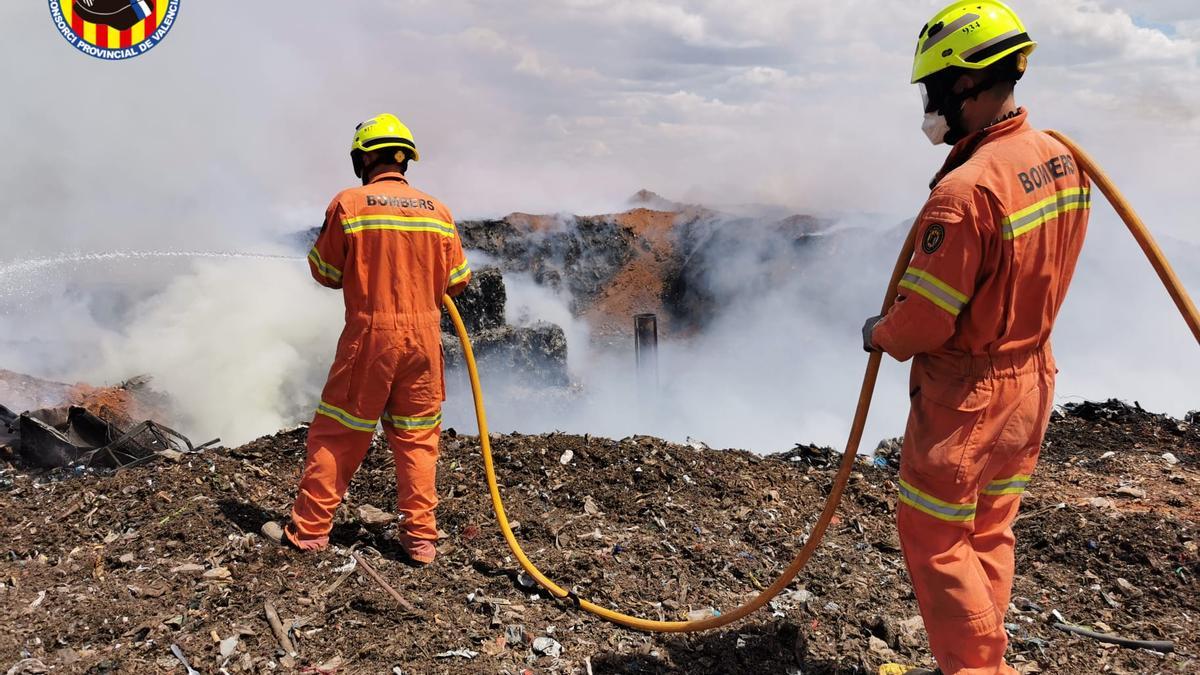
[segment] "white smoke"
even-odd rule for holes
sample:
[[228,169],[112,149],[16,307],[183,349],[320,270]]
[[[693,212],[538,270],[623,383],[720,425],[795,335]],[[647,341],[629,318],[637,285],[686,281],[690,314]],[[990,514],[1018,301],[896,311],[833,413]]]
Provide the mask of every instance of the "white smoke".
[[[284,13],[272,4],[213,1],[186,5],[168,39],[150,54],[123,63],[102,63],[76,53],[56,35],[44,4],[8,2],[0,13],[13,38],[0,42],[0,85],[11,110],[0,130],[0,269],[0,367],[61,380],[110,383],[148,372],[179,401],[190,432],[236,442],[310,416],[342,321],[337,295],[308,282],[302,261],[89,259],[128,251],[298,252],[276,238],[317,224],[328,198],[349,180],[346,147],[352,124],[382,110],[396,110],[415,128],[424,159],[412,171],[414,182],[446,200],[461,217],[525,210],[597,213],[645,185],[701,203],[780,202],[792,209],[889,213],[861,222],[890,223],[914,211],[941,151],[921,146],[917,97],[905,77],[916,29],[937,7],[824,2],[688,3],[686,32],[614,13],[606,3],[553,3],[522,9],[467,2],[311,3]],[[493,403],[499,427],[694,436],[716,445],[777,449],[798,441],[843,442],[864,360],[856,342],[860,319],[877,311],[892,253],[849,254],[810,265],[821,291],[786,283],[743,298],[702,336],[662,346],[663,393],[656,408],[638,402],[631,346],[614,354],[589,347],[589,327],[568,317],[566,298],[510,278],[514,318],[551,320],[567,327],[571,365],[588,403],[549,412],[503,399]],[[1027,0],[1026,18],[1043,42],[1019,91],[1040,125],[1063,126],[1104,162],[1158,231],[1194,241],[1195,205],[1187,199],[1199,156],[1197,34],[1141,26],[1111,2]],[[1176,415],[1196,406],[1200,355],[1165,295],[1116,220],[1100,206],[1080,273],[1059,324],[1060,397],[1124,397]],[[888,365],[865,443],[901,432],[905,408],[904,366]],[[1194,296],[1200,294],[1200,263],[1191,243],[1162,241]],[[1186,29],[1190,6],[1154,1],[1138,11]],[[863,36],[846,49],[844,26],[854,24]],[[728,268],[753,280],[753,264]]]
[[[899,248],[897,229],[841,231],[838,245],[816,246],[798,256],[795,274],[781,274],[763,262],[769,252],[793,246],[791,240],[767,232],[769,221],[736,223],[737,236],[721,243],[722,260],[705,275],[709,290],[722,301],[715,319],[701,334],[661,342],[659,391],[639,390],[631,337],[614,347],[591,344],[588,326],[570,316],[570,298],[534,284],[523,275],[507,275],[510,315],[553,321],[568,330],[570,350],[587,349],[587,358],[571,358],[571,369],[581,388],[574,397],[543,399],[512,386],[510,374],[490,372],[483,377],[493,431],[562,431],[617,436],[646,433],[679,441],[692,438],[716,447],[747,448],[762,452],[784,450],[796,443],[814,442],[841,448],[847,437],[866,361],[860,342],[861,321],[877,312]],[[1178,417],[1200,407],[1200,354],[1188,329],[1146,260],[1115,216],[1098,202],[1087,245],[1053,339],[1060,370],[1056,403],[1118,397]],[[879,440],[903,434],[908,408],[907,365],[885,359],[860,452],[870,452]],[[1166,237],[1161,242],[1189,290],[1200,288],[1200,248]],[[474,428],[465,379],[452,380],[447,420],[461,428]]]

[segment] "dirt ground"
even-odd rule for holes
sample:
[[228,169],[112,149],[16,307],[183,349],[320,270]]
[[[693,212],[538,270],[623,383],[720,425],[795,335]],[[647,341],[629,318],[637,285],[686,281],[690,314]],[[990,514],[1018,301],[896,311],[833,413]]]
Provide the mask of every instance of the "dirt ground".
[[[173,644],[199,672],[508,673],[873,673],[885,658],[932,666],[893,528],[897,475],[886,454],[859,465],[831,532],[806,570],[771,607],[725,630],[693,635],[647,635],[614,627],[524,586],[495,525],[485,493],[477,439],[446,431],[439,480],[441,557],[427,569],[407,565],[386,530],[365,527],[357,514],[364,504],[388,509],[394,496],[391,453],[377,446],[357,476],[327,552],[303,557],[265,542],[257,533],[264,521],[285,514],[300,470],[305,432],[299,428],[234,449],[222,449],[108,475],[59,472],[35,475],[10,466],[0,470],[0,526],[5,532],[0,577],[0,668],[10,672],[184,673]],[[498,473],[511,518],[528,555],[552,577],[584,597],[646,617],[675,619],[732,608],[769,583],[795,552],[824,500],[832,476],[828,451],[805,447],[775,458],[677,445],[642,437],[614,440],[556,434],[495,436]],[[1200,477],[1200,419],[1188,424],[1112,402],[1077,406],[1053,420],[1042,463],[1017,524],[1019,572],[1009,617],[1010,661],[1024,673],[1200,673],[1200,565],[1196,534]],[[1133,638],[1175,641],[1170,655],[1107,646],[1054,630],[1055,612],[1068,621]],[[359,568],[349,568],[353,544],[418,612],[408,614]],[[289,628],[298,655],[284,655],[263,614],[269,600]]]

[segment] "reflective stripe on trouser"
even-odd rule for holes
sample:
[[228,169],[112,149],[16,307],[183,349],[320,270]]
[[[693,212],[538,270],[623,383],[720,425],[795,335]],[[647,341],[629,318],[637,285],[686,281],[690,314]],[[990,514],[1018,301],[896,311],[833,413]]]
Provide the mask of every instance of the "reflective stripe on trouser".
[[419,328],[386,330],[349,326],[344,330],[322,397],[308,434],[306,463],[291,517],[299,544],[319,548],[327,543],[334,515],[354,475],[369,449],[377,422],[380,418],[397,462],[397,511],[407,517],[406,527],[414,537],[437,539],[433,510],[437,502],[435,485],[441,403],[444,398],[443,366],[439,324]]
[[929,637],[931,650],[944,672],[971,675],[1017,672],[1003,662],[1008,640],[1003,625],[1013,579],[1015,541],[1011,527],[1018,511],[1021,495],[1033,472],[1052,406],[1053,367],[1043,371],[1044,360],[1030,360],[1030,367],[980,379],[935,376],[926,360],[919,356],[912,367],[914,396],[901,457],[900,503],[897,518],[903,552]]
[[438,444],[441,427],[441,412],[428,411],[410,411],[407,416],[396,414],[391,416],[395,420],[407,420],[410,424],[385,424],[384,429],[393,452],[396,473],[397,511],[404,518],[405,528],[412,537],[434,541],[438,539],[435,512],[438,501],[436,486],[436,464],[439,454]]

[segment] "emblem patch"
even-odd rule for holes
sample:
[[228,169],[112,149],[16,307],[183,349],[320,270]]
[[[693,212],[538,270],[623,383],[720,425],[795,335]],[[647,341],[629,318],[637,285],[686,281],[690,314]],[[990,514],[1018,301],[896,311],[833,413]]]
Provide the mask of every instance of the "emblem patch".
[[932,224],[926,230],[922,242],[922,249],[925,254],[934,254],[940,247],[945,239],[945,230],[943,226],[939,224]]
[[122,60],[142,55],[154,48],[164,39],[176,20],[181,0],[48,0],[51,16],[59,33],[77,50],[95,58],[106,60]]

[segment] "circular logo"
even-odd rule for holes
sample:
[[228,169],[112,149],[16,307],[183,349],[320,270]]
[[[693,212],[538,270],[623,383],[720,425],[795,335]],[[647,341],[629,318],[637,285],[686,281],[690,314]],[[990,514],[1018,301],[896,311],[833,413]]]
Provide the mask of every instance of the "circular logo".
[[938,250],[944,241],[945,237],[945,230],[943,226],[939,224],[932,224],[926,230],[922,243],[922,250],[927,254],[932,254]]
[[51,14],[58,31],[78,51],[101,60],[123,60],[144,54],[156,46],[166,37],[177,17],[181,0],[48,0]]

